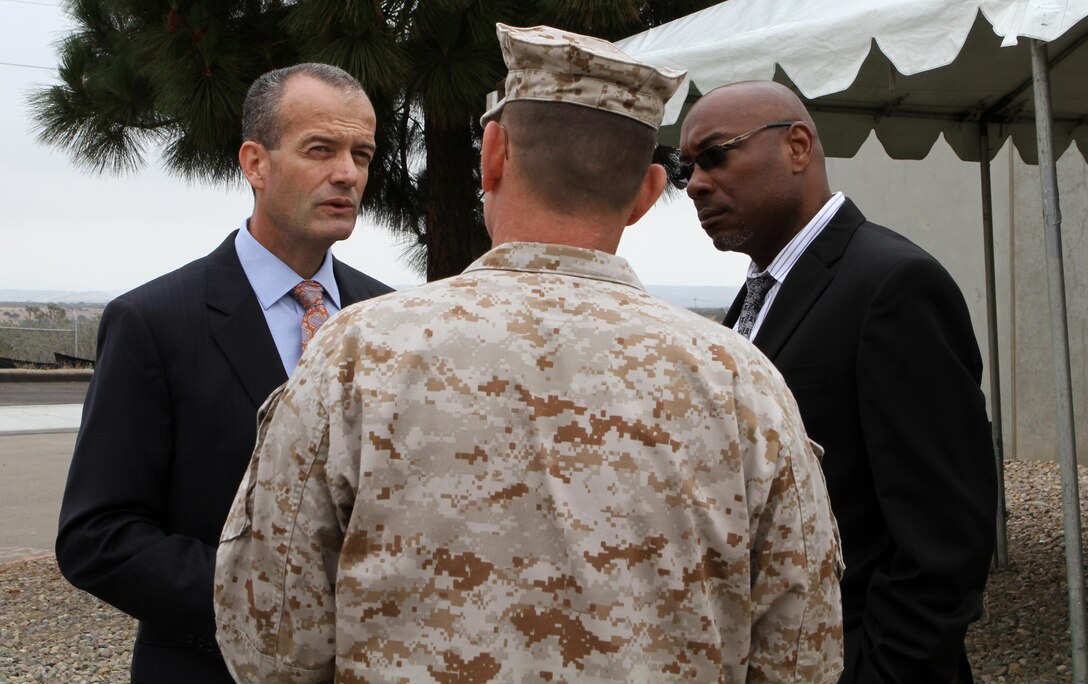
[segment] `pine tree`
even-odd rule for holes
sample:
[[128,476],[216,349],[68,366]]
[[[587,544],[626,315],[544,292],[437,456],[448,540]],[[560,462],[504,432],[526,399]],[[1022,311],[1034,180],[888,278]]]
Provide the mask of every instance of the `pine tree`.
[[41,142],[68,150],[75,162],[94,173],[135,171],[157,156],[170,171],[194,182],[242,183],[236,161],[242,104],[249,83],[265,71],[307,60],[337,65],[358,78],[372,99],[378,119],[376,152],[362,209],[379,223],[414,240],[415,265],[430,280],[456,274],[489,246],[480,205],[478,156],[485,99],[506,74],[494,31],[496,21],[521,26],[544,24],[614,40],[716,3],[711,0],[529,0],[300,0],[68,0],[67,10],[80,27],[59,45],[59,83],[31,95]]

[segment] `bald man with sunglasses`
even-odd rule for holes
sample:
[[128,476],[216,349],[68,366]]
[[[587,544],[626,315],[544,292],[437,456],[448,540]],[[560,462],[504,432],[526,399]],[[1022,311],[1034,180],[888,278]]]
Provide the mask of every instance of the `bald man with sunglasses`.
[[772,82],[745,82],[718,88],[696,102],[682,126],[680,166],[669,178],[693,200],[702,226],[718,249],[750,255],[749,277],[723,322],[747,337],[776,364],[796,397],[808,434],[825,448],[823,464],[832,504],[841,532],[846,569],[841,585],[844,605],[845,669],[841,682],[872,684],[971,682],[971,674],[963,646],[968,624],[979,617],[993,544],[996,480],[985,400],[980,388],[982,362],[962,293],[947,272],[931,255],[893,231],[868,221],[849,199],[830,190],[820,140],[810,115],[791,90]]

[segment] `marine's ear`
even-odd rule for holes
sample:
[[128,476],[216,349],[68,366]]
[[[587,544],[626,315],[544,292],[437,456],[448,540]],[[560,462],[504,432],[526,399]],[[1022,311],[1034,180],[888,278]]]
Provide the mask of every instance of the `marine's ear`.
[[484,130],[481,148],[481,187],[484,192],[489,192],[495,187],[504,174],[506,161],[509,155],[508,150],[509,141],[507,132],[502,125],[494,121],[489,121]]
[[664,190],[666,182],[666,173],[663,166],[655,163],[650,165],[641,183],[637,197],[625,225],[632,225],[642,218],[656,202]]

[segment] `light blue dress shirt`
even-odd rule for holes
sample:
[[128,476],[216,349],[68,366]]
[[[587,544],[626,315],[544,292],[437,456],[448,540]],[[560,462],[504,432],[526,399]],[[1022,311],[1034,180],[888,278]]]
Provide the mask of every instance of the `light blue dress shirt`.
[[[290,376],[301,356],[301,320],[305,310],[295,299],[291,292],[296,285],[306,279],[300,276],[262,245],[248,232],[248,219],[241,227],[236,236],[235,247],[245,274],[259,301],[285,370]],[[311,278],[321,284],[324,290],[324,303],[330,318],[340,309],[340,295],[333,272],[331,252],[327,252],[321,266]]]

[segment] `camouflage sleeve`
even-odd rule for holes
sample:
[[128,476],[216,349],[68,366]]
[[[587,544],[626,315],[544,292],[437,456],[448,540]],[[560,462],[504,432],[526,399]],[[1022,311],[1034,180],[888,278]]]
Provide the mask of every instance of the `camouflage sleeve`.
[[[328,448],[328,415],[316,401],[305,399],[313,383],[296,393],[282,388],[272,395],[261,410],[257,446],[226,521],[217,554],[215,588],[217,639],[232,675],[239,683],[285,683],[328,682],[333,680],[335,652],[335,585],[337,554],[343,534],[325,477]],[[298,387],[293,378],[286,387]]]
[[750,493],[750,502],[763,502],[752,518],[752,634],[748,682],[837,682],[843,665],[842,617],[839,584],[843,568],[837,525],[832,514],[820,462],[823,449],[806,438],[794,403],[785,413],[775,473],[764,491]]

